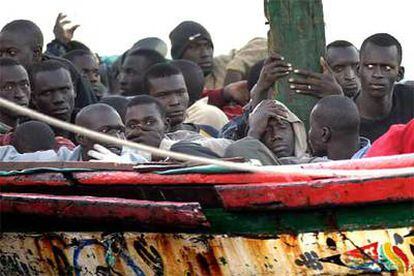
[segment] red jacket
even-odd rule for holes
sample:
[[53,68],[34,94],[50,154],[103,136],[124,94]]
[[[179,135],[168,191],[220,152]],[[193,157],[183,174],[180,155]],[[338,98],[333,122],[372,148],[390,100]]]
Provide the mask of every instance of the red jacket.
[[406,124],[398,124],[391,126],[387,132],[376,140],[368,151],[364,157],[386,156],[391,155],[395,155],[409,153],[414,153],[414,119]]

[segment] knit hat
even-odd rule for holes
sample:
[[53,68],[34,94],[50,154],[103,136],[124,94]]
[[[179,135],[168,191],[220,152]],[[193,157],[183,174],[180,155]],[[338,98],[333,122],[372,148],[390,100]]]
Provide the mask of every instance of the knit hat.
[[189,43],[197,39],[202,38],[207,39],[211,44],[214,48],[211,37],[208,31],[200,24],[193,21],[183,21],[176,27],[172,30],[169,36],[171,43],[171,55],[173,59],[179,59],[181,58]]

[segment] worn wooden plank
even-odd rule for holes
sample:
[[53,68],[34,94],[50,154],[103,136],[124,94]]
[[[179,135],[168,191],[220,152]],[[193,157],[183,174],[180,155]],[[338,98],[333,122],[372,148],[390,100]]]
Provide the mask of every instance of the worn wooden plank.
[[[46,217],[51,221],[56,218],[61,219],[74,219],[111,222],[127,221],[131,223],[141,224],[147,226],[158,226],[182,229],[189,228],[204,228],[210,226],[202,212],[199,203],[159,202],[108,197],[76,196],[62,196],[39,194],[0,193],[0,198],[1,214],[19,215],[20,214]],[[7,221],[3,220],[6,225]]]
[[[265,12],[270,25],[269,40],[269,47],[270,51],[278,53],[285,57],[285,60],[291,63],[294,68],[302,68],[312,70],[317,72],[320,71],[319,61],[320,57],[324,55],[325,47],[325,39],[322,0],[303,1],[281,0],[267,0],[265,3]],[[318,99],[314,97],[293,92],[289,88],[286,80],[282,80],[277,83],[277,89],[278,93],[276,98],[284,103],[304,122],[306,127],[308,127],[309,114],[312,108]]]
[[317,231],[322,231],[339,230],[343,231],[367,229],[377,229],[386,228],[405,227],[414,225],[414,201],[407,202],[394,202],[378,204],[372,204],[353,206],[345,206],[318,208],[279,210],[245,210],[241,212],[236,212],[218,208],[210,209],[204,209],[204,213],[212,226],[210,233],[225,233],[255,235],[272,235],[282,233],[299,233]]
[[414,167],[414,154],[404,154],[402,155],[398,155],[382,157],[376,157],[359,159],[349,160],[342,160],[334,161],[319,163],[303,164],[298,167],[305,169],[330,169],[353,170],[372,170],[391,169],[411,167]]
[[3,233],[0,237],[0,275],[171,275],[175,276],[190,275],[324,275],[411,275],[414,271],[414,256],[412,252],[413,240],[413,229],[409,227],[404,228],[355,231],[310,232],[297,235],[291,233],[269,236],[239,236],[192,234],[129,232],[87,232],[19,233]]
[[133,171],[133,165],[129,164],[125,164],[108,162],[90,162],[70,161],[65,162],[0,162],[0,171],[8,171],[23,170],[39,168],[46,168],[67,169],[76,168],[85,169],[108,170],[129,171]]
[[[260,183],[267,182],[280,182],[307,181],[320,178],[315,176],[307,176],[302,174],[272,173],[240,173],[218,174],[191,174],[169,175],[159,175],[151,173],[121,172],[111,172],[106,172],[71,173],[77,184],[88,185],[102,185],[104,186],[117,185],[189,185],[198,184],[203,185],[226,184]],[[13,186],[36,186],[40,185],[63,186],[74,184],[60,173],[44,173],[45,174],[11,176],[5,177],[0,177],[0,187]]]
[[305,182],[282,184],[276,184],[272,183],[266,184],[234,185],[229,185],[215,186],[222,200],[224,208],[233,210],[248,209],[269,210],[287,208],[304,208],[326,206],[337,206],[344,205],[365,204],[383,202],[393,202],[410,200],[414,200],[414,171],[412,174],[399,177],[361,178],[318,180],[310,182]]

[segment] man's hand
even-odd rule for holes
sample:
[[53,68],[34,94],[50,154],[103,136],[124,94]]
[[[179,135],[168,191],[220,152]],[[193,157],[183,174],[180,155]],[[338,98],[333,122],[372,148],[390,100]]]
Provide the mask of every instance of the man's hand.
[[332,95],[344,95],[341,87],[338,83],[335,78],[332,70],[322,56],[320,59],[320,63],[323,70],[323,74],[302,69],[298,69],[294,70],[294,73],[302,77],[300,78],[291,78],[287,81],[290,83],[290,89],[298,93],[308,94],[317,97],[321,98]]
[[253,138],[260,139],[266,130],[270,118],[274,118],[280,120],[287,117],[287,112],[285,108],[281,105],[277,104],[274,100],[263,100],[249,116],[249,127],[248,136]]
[[105,162],[124,163],[122,162],[121,161],[121,156],[114,153],[110,151],[110,150],[103,146],[98,144],[96,144],[92,147],[95,149],[87,151],[88,156],[89,156],[95,159],[90,161],[101,162]]
[[64,19],[68,16],[61,13],[59,13],[55,23],[54,29],[53,31],[56,39],[62,43],[66,45],[67,44],[73,39],[73,37],[75,30],[81,25],[75,25],[70,28],[65,29],[65,25],[69,24],[72,22],[70,20],[66,20]]
[[278,54],[272,53],[265,61],[263,67],[260,74],[259,79],[257,83],[257,88],[263,91],[268,89],[277,81],[288,75],[292,70],[292,65],[284,61],[284,57]]
[[286,76],[293,70],[291,64],[284,61],[284,57],[278,54],[273,53],[265,60],[258,81],[251,91],[251,98],[252,100],[250,104],[252,108],[253,108],[261,102],[266,99],[272,99],[276,96],[273,88],[273,84],[277,81]]
[[226,102],[230,102],[233,101],[238,104],[243,106],[249,102],[250,98],[250,93],[248,89],[247,88],[247,81],[243,80],[245,81],[240,81],[228,84],[228,85],[223,88],[223,96]]

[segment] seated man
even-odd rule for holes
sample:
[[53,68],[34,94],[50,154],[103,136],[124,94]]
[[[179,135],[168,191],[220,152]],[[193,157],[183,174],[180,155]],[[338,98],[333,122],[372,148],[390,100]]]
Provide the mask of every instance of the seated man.
[[196,132],[208,137],[217,137],[218,131],[213,127],[206,125],[199,125],[184,123],[186,116],[186,112],[189,101],[189,96],[184,78],[180,70],[176,67],[170,64],[165,63],[161,63],[153,66],[147,71],[144,77],[145,90],[146,90],[148,94],[158,99],[163,105],[166,110],[167,115],[170,125],[170,132],[174,132],[178,130],[183,130]]
[[402,48],[398,40],[388,34],[382,33],[375,34],[365,39],[361,46],[359,72],[362,87],[361,92],[355,100],[359,110],[361,121],[360,134],[373,142],[382,135],[394,124],[404,124],[414,118],[414,91],[413,86],[395,83],[400,81],[404,70],[401,65],[402,57]]
[[[29,71],[30,82],[32,87],[32,101],[37,110],[40,112],[63,121],[71,122],[74,114],[74,106],[76,95],[69,70],[61,63],[57,61],[50,60],[34,64]],[[56,128],[54,128],[56,135],[63,136],[70,139],[73,138],[69,132]]]
[[[60,148],[58,152],[50,151],[44,151],[32,153],[19,154],[13,146],[6,146],[0,147],[0,161],[84,161],[88,161],[92,159],[89,153],[93,148],[94,144],[100,144],[112,152],[111,159],[106,161],[117,162],[125,162],[129,163],[146,162],[148,161],[141,155],[134,153],[127,152],[123,153],[121,146],[99,142],[81,135],[75,135],[79,145],[72,151],[64,147]],[[124,126],[118,113],[111,107],[105,104],[93,104],[84,108],[77,114],[75,124],[95,131],[110,135],[119,138],[124,139]],[[121,157],[117,156],[121,153]]]
[[[0,58],[0,97],[8,100],[20,105],[27,107],[29,105],[30,95],[30,85],[28,75],[26,71],[22,65],[16,61],[12,59],[8,58]],[[0,134],[5,134],[17,125],[19,119],[19,115],[12,112],[6,109],[0,109]]]
[[[198,151],[192,146],[199,145],[199,152],[205,153],[200,147],[208,148],[215,153],[210,156],[215,157],[217,156],[222,157],[226,148],[232,141],[225,139],[206,138],[198,133],[191,131],[183,131],[179,130],[174,132],[169,132],[169,119],[164,105],[157,99],[153,97],[145,95],[141,95],[133,98],[129,102],[125,118],[126,126],[126,136],[128,140],[163,149],[170,149],[179,142],[192,143],[189,150],[193,152]],[[152,160],[158,160],[161,158],[153,155]],[[183,152],[183,150],[178,151]]]
[[165,62],[165,58],[160,54],[154,50],[142,49],[138,48],[129,50],[121,61],[121,68],[118,78],[119,76],[120,91],[122,96],[133,96],[138,95],[145,94],[144,83],[144,74],[151,66],[156,64]]
[[275,100],[263,100],[250,115],[248,129],[246,137],[235,142],[231,145],[227,147],[225,157],[243,157],[247,159],[255,159],[260,161],[264,165],[277,165],[309,162],[316,161],[307,157],[306,154],[307,145],[306,132],[302,121],[283,104]]
[[202,90],[203,92],[204,80],[203,73],[200,67],[196,64],[188,60],[173,60],[170,64],[174,65],[182,72],[189,96],[189,106],[187,109],[187,117],[184,122],[211,126],[216,129],[221,129],[229,121],[225,113],[215,106],[208,104],[208,97],[201,98]]
[[10,145],[14,146],[16,150],[20,153],[24,153],[41,151],[52,150],[56,150],[56,146],[55,135],[53,131],[50,126],[44,123],[36,121],[29,121],[19,125],[13,133]]
[[[28,75],[24,67],[14,60],[9,58],[0,58],[0,97],[4,98],[17,104],[28,107],[30,98],[30,84]],[[9,145],[12,138],[13,130],[18,124],[18,123],[22,118],[18,115],[5,109],[6,110],[0,110],[0,124],[1,128],[0,135],[0,146]],[[55,137],[56,143],[56,149],[64,146],[70,149],[74,148],[75,146],[70,140],[60,136]]]
[[98,100],[102,98],[106,92],[106,87],[102,84],[99,69],[99,63],[96,56],[91,52],[87,50],[74,50],[69,52],[62,56],[64,58],[72,62],[75,67],[81,72],[82,76],[89,81]]
[[356,158],[360,158],[367,151],[370,146],[370,141],[364,137],[360,137],[359,131],[360,121],[358,109],[353,101],[349,98],[337,95],[322,98],[314,107],[310,115],[310,122],[309,139],[312,155],[320,157],[326,157],[331,160],[336,160]]
[[220,130],[219,136],[225,138],[235,140],[243,138],[247,135],[249,113],[263,100],[274,98],[274,91],[273,87],[275,83],[286,77],[292,70],[292,65],[285,62],[283,57],[277,54],[273,54],[265,60],[254,65],[248,76],[248,84],[251,89],[252,98],[248,106],[245,107],[245,110],[242,115],[234,118]]

